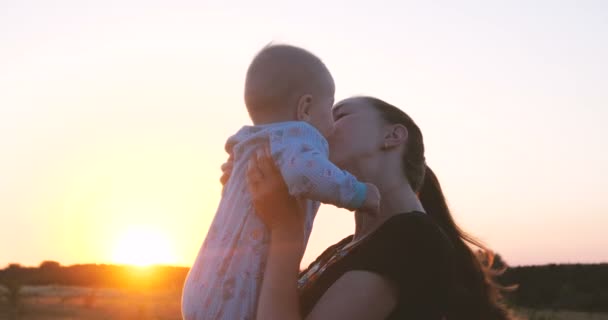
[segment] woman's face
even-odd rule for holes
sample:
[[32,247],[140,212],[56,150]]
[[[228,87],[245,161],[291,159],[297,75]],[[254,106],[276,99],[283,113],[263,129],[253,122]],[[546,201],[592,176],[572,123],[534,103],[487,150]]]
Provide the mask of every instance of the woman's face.
[[332,111],[334,120],[334,130],[332,134],[328,139],[330,147],[330,158],[332,162],[344,169],[351,171],[358,167],[357,163],[376,156],[381,150],[383,143],[383,129],[385,125],[378,111],[364,100],[359,98],[351,98],[339,102],[335,105]]

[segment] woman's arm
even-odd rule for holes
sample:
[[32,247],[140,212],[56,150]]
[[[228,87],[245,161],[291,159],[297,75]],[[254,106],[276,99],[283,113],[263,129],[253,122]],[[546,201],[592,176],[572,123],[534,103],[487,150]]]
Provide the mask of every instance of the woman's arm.
[[[303,236],[304,214],[293,197],[289,195],[287,188],[271,158],[269,149],[257,151],[257,156],[250,161],[247,173],[248,186],[257,214],[269,229],[271,234],[269,250],[258,303],[257,319],[272,320],[292,320],[301,319],[297,287],[297,281],[299,266],[304,250]],[[307,318],[308,320],[327,319],[351,319],[358,320],[385,319],[396,304],[396,293],[389,281],[374,273],[365,271],[350,271],[343,275],[326,291]]]
[[332,319],[368,320],[377,319],[386,319],[395,307],[397,303],[397,293],[393,285],[388,280],[373,272],[356,270],[347,272],[334,282],[318,301],[306,319],[309,320]]
[[259,298],[257,314],[257,319],[268,319],[272,320],[276,319],[289,320],[301,319],[297,289],[297,282],[300,262],[304,251],[304,247],[302,237],[297,236],[297,230],[290,232],[286,229],[279,228],[272,231],[267,261]]

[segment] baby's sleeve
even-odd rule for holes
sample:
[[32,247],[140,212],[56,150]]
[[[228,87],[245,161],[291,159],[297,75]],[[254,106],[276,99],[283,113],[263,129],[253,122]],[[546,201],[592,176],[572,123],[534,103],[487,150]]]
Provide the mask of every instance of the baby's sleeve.
[[271,153],[288,187],[290,195],[299,196],[344,208],[354,210],[362,206],[365,200],[367,192],[367,186],[358,180],[351,174],[335,166],[328,158],[329,153],[327,141],[315,128],[306,123],[299,123],[273,131],[270,136]]

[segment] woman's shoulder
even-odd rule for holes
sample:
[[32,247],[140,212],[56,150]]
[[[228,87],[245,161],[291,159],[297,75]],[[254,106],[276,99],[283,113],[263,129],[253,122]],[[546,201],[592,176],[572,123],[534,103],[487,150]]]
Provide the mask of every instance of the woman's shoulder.
[[424,240],[448,244],[449,239],[443,230],[432,216],[423,212],[414,211],[405,213],[396,214],[383,223],[374,233],[371,240],[375,240],[375,242],[388,242],[384,244],[387,245],[393,243],[399,247],[408,243],[414,243],[418,246],[420,245],[419,241]]
[[432,217],[427,214],[419,212],[410,212],[393,216],[379,227],[365,244],[361,246],[357,259],[359,265],[367,269],[385,274],[392,278],[399,278],[400,281],[411,280],[410,276],[414,273],[418,276],[434,274],[447,271],[452,259],[453,247],[447,235]]
[[447,292],[447,288],[452,272],[455,250],[449,238],[432,216],[424,213],[412,212],[404,214],[398,214],[386,221],[376,232],[376,236],[369,241],[359,254],[355,268],[373,272],[386,278],[395,285],[399,293],[401,307],[414,308],[428,306],[444,301],[443,292]]

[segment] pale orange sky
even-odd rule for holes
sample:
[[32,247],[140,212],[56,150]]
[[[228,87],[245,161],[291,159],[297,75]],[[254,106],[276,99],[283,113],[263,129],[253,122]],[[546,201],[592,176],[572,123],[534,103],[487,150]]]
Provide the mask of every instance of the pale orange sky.
[[[225,159],[224,140],[248,122],[242,99],[244,76],[249,61],[260,48],[272,40],[303,46],[319,55],[333,72],[337,86],[336,100],[356,94],[374,95],[401,107],[419,123],[425,136],[428,162],[438,174],[457,221],[514,265],[571,262],[607,262],[608,191],[608,63],[608,3],[601,1],[462,1],[341,1],[329,6],[318,0],[294,5],[276,1],[236,2],[166,1],[0,1],[0,268],[11,262],[37,266],[42,260],[56,260],[63,264],[155,262],[189,266],[197,254],[220,198],[219,167]],[[353,231],[352,213],[325,206],[321,208],[303,264],[308,263],[325,248]]]

